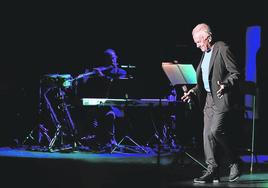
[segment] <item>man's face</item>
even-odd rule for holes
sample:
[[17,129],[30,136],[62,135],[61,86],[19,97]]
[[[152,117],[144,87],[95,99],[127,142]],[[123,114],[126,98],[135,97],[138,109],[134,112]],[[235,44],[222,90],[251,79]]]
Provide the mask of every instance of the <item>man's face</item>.
[[208,34],[204,34],[201,30],[200,32],[194,33],[193,36],[194,43],[195,43],[197,48],[198,48],[203,52],[205,52],[209,50],[211,46],[209,40],[209,36]]
[[111,64],[115,67],[119,66],[118,65],[117,60],[118,58],[116,54],[114,53],[109,53],[105,54],[105,61],[107,65],[110,64],[111,66]]

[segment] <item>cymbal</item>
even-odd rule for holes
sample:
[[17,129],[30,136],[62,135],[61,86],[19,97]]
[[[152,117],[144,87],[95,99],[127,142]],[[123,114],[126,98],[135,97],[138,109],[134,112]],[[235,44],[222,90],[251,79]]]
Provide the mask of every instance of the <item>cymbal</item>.
[[47,85],[50,86],[55,86],[67,88],[72,86],[72,81],[73,79],[71,75],[69,74],[45,74],[41,80],[42,83]]
[[69,74],[46,74],[44,75],[45,77],[54,78],[68,79],[72,79],[72,76]]

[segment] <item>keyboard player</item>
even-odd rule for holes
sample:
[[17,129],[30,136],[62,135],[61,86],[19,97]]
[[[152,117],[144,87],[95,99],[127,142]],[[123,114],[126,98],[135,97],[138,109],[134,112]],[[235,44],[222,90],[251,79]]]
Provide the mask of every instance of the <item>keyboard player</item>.
[[[106,49],[103,54],[104,56],[103,65],[93,68],[92,74],[79,80],[78,84],[80,89],[79,90],[79,98],[84,97],[110,98],[117,92],[117,96],[123,92],[121,87],[118,84],[118,80],[127,79],[128,77],[127,71],[119,67],[118,57],[114,49]],[[115,132],[115,121],[116,119],[124,116],[124,112],[120,107],[112,106],[106,106],[103,108],[95,108],[94,114],[97,116],[94,117],[94,123],[96,134],[97,142],[102,146],[109,151],[116,145]],[[85,73],[86,76],[90,74]]]

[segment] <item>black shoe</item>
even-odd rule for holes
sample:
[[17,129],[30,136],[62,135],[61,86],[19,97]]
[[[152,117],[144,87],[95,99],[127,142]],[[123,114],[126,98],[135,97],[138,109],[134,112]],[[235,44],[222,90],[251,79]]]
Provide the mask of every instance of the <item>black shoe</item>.
[[219,183],[220,181],[219,175],[218,168],[213,168],[209,167],[204,173],[204,175],[198,178],[196,178],[194,179],[194,183]]
[[236,163],[230,165],[230,169],[229,182],[233,182],[237,180],[237,178],[238,180],[241,174],[240,168],[240,164]]

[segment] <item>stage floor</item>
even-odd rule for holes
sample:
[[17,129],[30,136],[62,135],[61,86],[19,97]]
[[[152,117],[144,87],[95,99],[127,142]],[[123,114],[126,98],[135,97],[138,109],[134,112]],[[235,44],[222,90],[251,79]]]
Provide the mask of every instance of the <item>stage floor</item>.
[[[116,152],[112,153],[102,152],[95,152],[84,150],[80,150],[76,151],[68,150],[52,152],[39,150],[33,150],[22,146],[20,147],[0,147],[0,154],[1,178],[2,185],[9,187],[65,187],[97,187],[101,188],[122,187],[153,187],[157,188],[194,187],[202,186],[203,187],[268,187],[268,155],[257,155],[258,163],[254,163],[253,173],[249,173],[250,165],[249,161],[250,156],[246,155],[240,156],[243,161],[243,174],[237,182],[230,183],[227,181],[228,175],[228,170],[221,170],[221,183],[197,184],[193,183],[193,178],[201,175],[203,167],[181,151],[171,152],[165,152],[152,149],[146,147],[146,152]],[[186,153],[192,155],[197,161],[203,161],[202,154],[190,151]]]

